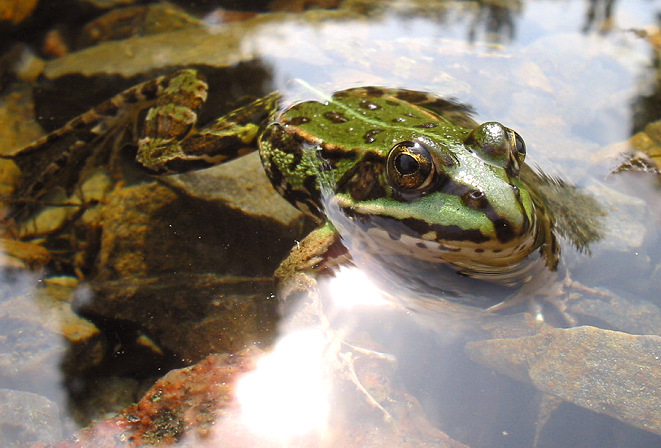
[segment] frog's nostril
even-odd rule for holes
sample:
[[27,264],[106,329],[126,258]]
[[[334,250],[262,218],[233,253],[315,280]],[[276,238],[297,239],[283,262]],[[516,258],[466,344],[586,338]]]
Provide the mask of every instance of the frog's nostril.
[[475,189],[467,192],[461,197],[463,201],[466,206],[475,209],[480,209],[486,207],[488,203],[486,195],[483,191]]
[[485,196],[484,192],[477,190],[475,190],[469,193],[469,195],[470,199],[475,200],[479,200],[485,197]]

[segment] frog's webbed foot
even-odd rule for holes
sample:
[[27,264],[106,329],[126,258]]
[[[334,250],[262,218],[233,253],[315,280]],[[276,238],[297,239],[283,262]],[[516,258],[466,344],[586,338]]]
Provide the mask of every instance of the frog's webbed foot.
[[[572,282],[567,276],[563,281],[544,281],[541,285],[537,283],[530,283],[523,286],[517,293],[501,302],[488,308],[487,311],[494,312],[505,310],[524,303],[528,304],[529,311],[532,315],[537,323],[542,323],[546,320],[543,313],[544,304],[550,304],[568,326],[575,326],[577,323],[576,319],[568,312],[568,302],[571,298],[570,289]],[[557,280],[555,276],[552,277]]]
[[317,277],[332,271],[334,267],[351,260],[347,250],[342,244],[338,234],[329,222],[325,222],[310,233],[294,247],[288,256],[280,265],[274,274],[278,284],[278,290],[281,314],[288,316],[293,315],[292,307],[299,307],[301,303],[314,303],[311,311],[323,316],[323,311],[318,289]]
[[554,311],[558,313],[562,321],[568,326],[576,326],[578,322],[575,316],[571,313],[570,305],[586,296],[609,302],[616,301],[617,296],[611,292],[587,286],[577,281],[573,280],[569,272],[564,272],[562,280],[558,274],[548,275],[540,282],[531,282],[525,285],[513,296],[487,309],[492,312],[504,310],[527,302],[536,321],[541,322],[545,321],[543,310],[543,304],[550,304]]
[[[526,283],[515,293],[501,302],[487,308],[487,312],[496,312],[512,308],[519,305],[528,303],[529,310],[539,324],[545,321],[542,311],[542,302],[552,302],[554,298],[564,295],[564,282],[560,281],[559,276],[557,272],[541,271],[536,271],[531,280]],[[559,307],[561,314],[564,307]]]

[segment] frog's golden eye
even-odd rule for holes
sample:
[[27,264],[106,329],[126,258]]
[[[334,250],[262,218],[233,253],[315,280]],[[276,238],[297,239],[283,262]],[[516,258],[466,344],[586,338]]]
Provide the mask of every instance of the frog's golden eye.
[[411,193],[418,192],[422,192],[431,185],[435,173],[433,160],[429,152],[425,146],[419,142],[411,141],[406,141],[396,144],[390,151],[387,158],[386,173],[389,185],[396,190]]

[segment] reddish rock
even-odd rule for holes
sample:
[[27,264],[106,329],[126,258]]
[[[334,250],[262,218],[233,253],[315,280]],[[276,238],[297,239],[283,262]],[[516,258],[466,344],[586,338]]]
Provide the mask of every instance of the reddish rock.
[[62,33],[62,31],[56,28],[47,32],[42,43],[41,51],[44,56],[48,58],[59,58],[67,55],[70,51],[68,43]]
[[252,369],[260,351],[254,347],[235,355],[211,355],[197,365],[172,371],[156,383],[138,403],[126,409],[115,419],[97,423],[81,431],[77,434],[61,442],[36,444],[32,448],[91,448],[138,447],[149,445],[171,446],[188,433],[194,433],[202,437],[209,432],[217,419],[232,400],[231,391],[238,374]]
[[[299,448],[338,447],[383,448],[392,446],[418,448],[467,448],[431,425],[426,419],[418,402],[407,394],[391,389],[387,381],[378,387],[388,394],[387,398],[389,418],[385,418],[382,410],[368,404],[364,395],[343,377],[341,370],[333,371],[333,392],[342,395],[342,399],[333,403],[329,426],[302,434],[275,437],[271,434],[260,433],[261,428],[250,427],[244,418],[241,407],[234,395],[235,386],[240,376],[256,367],[263,353],[258,348],[251,348],[234,355],[212,355],[194,366],[172,371],[156,383],[139,402],[123,411],[117,418],[94,424],[62,442],[36,444],[31,448],[133,448],[150,446],[169,447],[177,446],[251,448],[279,448],[283,446],[295,446]],[[284,413],[288,403],[284,399],[282,406]],[[373,383],[369,388],[374,391]]]

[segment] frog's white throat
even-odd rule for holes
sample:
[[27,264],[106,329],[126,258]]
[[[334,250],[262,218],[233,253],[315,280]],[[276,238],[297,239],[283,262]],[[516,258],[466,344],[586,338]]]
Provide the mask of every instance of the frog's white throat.
[[444,240],[437,235],[433,239],[428,235],[413,236],[409,234],[392,232],[371,223],[369,218],[360,222],[336,206],[331,206],[326,209],[327,216],[338,232],[343,243],[354,260],[363,260],[391,255],[407,257],[418,262],[433,264],[445,264],[464,276],[481,279],[507,286],[515,286],[528,281],[536,265],[545,263],[539,250],[541,238],[539,226],[535,219],[531,222],[527,232],[512,239],[505,244],[495,240],[477,243],[470,241],[460,241]]

